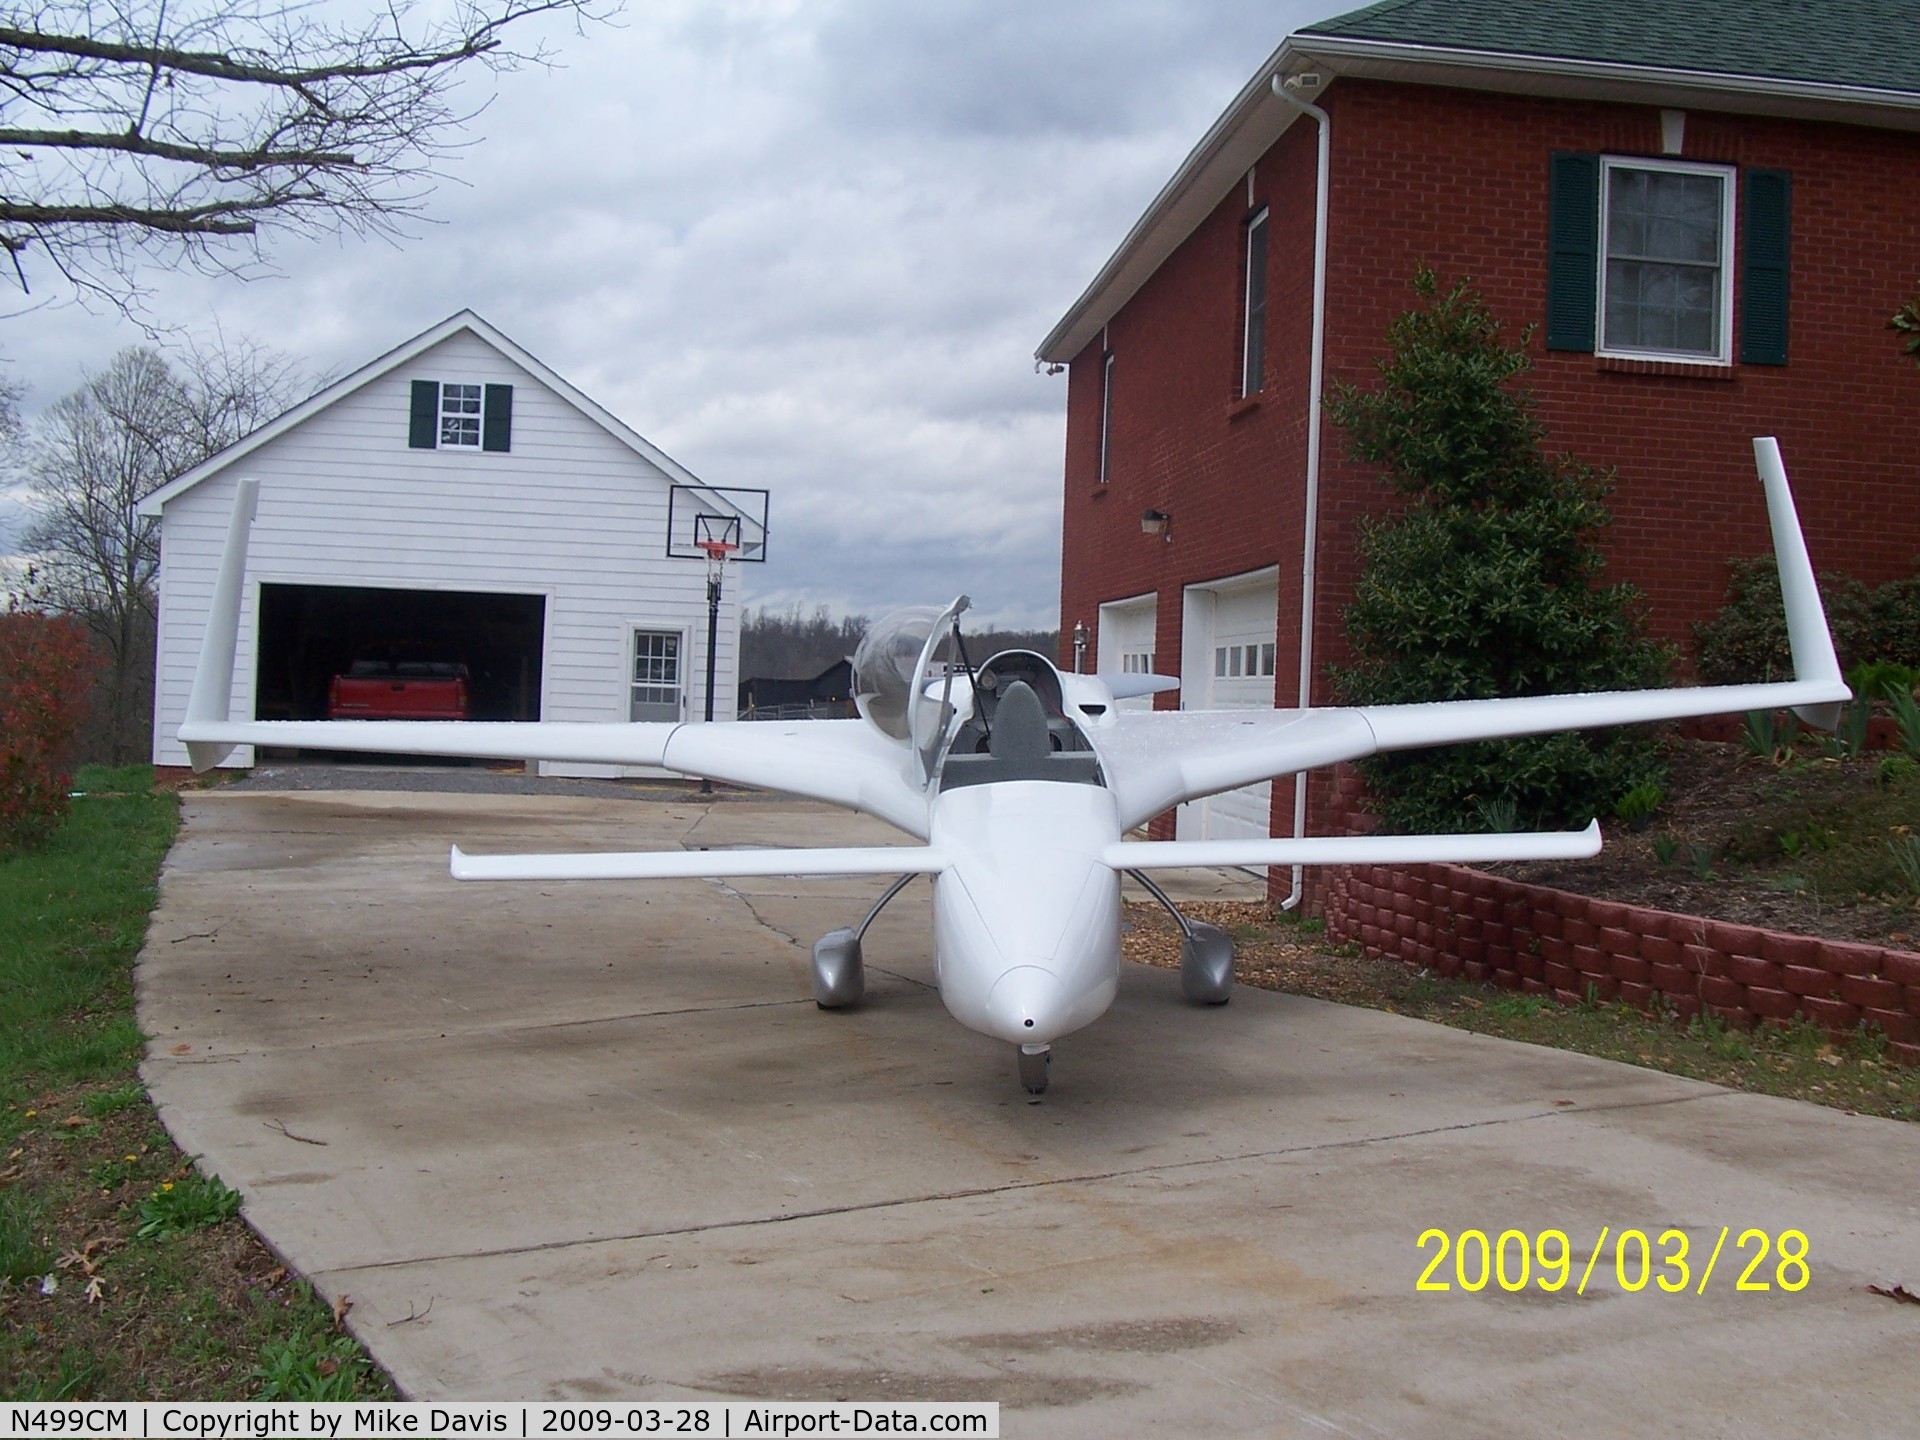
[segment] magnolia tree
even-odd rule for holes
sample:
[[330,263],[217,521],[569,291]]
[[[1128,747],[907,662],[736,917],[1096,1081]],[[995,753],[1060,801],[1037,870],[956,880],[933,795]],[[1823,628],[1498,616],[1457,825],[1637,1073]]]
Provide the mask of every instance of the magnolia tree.
[[[1513,382],[1531,366],[1522,347],[1505,344],[1498,322],[1466,280],[1440,294],[1434,273],[1423,268],[1414,281],[1421,305],[1393,320],[1374,389],[1335,385],[1327,412],[1346,431],[1352,457],[1381,469],[1405,504],[1363,524],[1360,541],[1367,564],[1345,618],[1354,660],[1335,670],[1336,685],[1353,704],[1387,704],[1642,688],[1663,683],[1672,657],[1643,634],[1636,591],[1604,580],[1604,559],[1592,541],[1608,523],[1609,475],[1566,457],[1548,457],[1529,394]],[[1375,807],[1392,828],[1409,832],[1575,826],[1613,809],[1631,790],[1660,783],[1660,752],[1643,731],[1613,730],[1539,736],[1377,756],[1363,765]]]

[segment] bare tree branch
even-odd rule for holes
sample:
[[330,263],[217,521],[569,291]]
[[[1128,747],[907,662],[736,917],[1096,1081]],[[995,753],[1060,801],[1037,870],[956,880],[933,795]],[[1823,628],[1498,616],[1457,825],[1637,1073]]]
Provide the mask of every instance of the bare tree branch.
[[133,313],[139,306],[138,271],[156,258],[240,276],[258,268],[265,233],[348,231],[391,233],[420,211],[439,164],[463,144],[460,129],[478,110],[456,105],[456,81],[470,63],[498,72],[551,59],[541,43],[514,49],[506,31],[555,15],[582,22],[604,18],[618,0],[460,0],[424,19],[405,6],[383,9],[354,25],[331,18],[337,10],[289,0],[16,0],[0,25],[0,249],[9,252],[24,291],[35,257],[76,288]]
[[69,150],[109,150],[204,165],[219,169],[247,170],[305,165],[353,168],[358,164],[350,153],[303,150],[220,150],[212,147],[175,144],[159,141],[134,131],[112,135],[71,130],[51,131],[0,129],[0,146],[30,147]]

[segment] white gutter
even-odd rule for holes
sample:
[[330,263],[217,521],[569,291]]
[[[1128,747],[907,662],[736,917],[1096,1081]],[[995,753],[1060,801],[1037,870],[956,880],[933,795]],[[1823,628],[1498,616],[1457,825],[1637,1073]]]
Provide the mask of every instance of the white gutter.
[[[1424,83],[1465,84],[1473,88],[1518,88],[1511,83],[1524,75],[1540,82],[1524,91],[1565,97],[1625,99],[1630,91],[1643,104],[1650,88],[1685,93],[1694,105],[1765,114],[1792,114],[1802,109],[1842,123],[1894,124],[1911,129],[1920,110],[1920,93],[1914,90],[1621,62],[1302,32],[1289,36],[1286,44],[1295,54],[1327,64],[1336,75],[1387,78],[1390,66],[1420,69]],[[1507,85],[1485,85],[1485,81],[1505,77]],[[1455,78],[1433,72],[1457,71]],[[1860,111],[1882,112],[1861,118]]]
[[[1035,351],[1040,362],[1070,362],[1097,329],[1120,310],[1287,126],[1278,124],[1261,78],[1311,64],[1333,81],[1346,76],[1573,99],[1589,99],[1768,115],[1920,131],[1920,91],[1404,43],[1298,31],[1287,37],[1195,146],[1096,275]],[[1299,109],[1283,94],[1289,112]]]
[[[1310,350],[1310,387],[1303,531],[1301,618],[1297,704],[1302,710],[1311,707],[1317,559],[1317,537],[1320,477],[1330,157],[1330,121],[1324,110],[1291,94],[1278,72],[1271,79],[1272,94],[1314,120],[1318,128],[1316,176],[1312,331]],[[1308,771],[1295,775],[1293,836],[1298,841],[1306,835]],[[1282,904],[1283,911],[1297,908],[1303,897],[1304,865],[1294,864],[1290,892]]]

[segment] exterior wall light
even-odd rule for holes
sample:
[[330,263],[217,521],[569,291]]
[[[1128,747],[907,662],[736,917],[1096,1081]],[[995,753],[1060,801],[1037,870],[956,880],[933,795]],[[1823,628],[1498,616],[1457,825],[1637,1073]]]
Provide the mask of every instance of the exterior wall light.
[[1157,536],[1171,544],[1171,517],[1169,513],[1155,509],[1147,509],[1142,513],[1141,524],[1143,533],[1150,536]]

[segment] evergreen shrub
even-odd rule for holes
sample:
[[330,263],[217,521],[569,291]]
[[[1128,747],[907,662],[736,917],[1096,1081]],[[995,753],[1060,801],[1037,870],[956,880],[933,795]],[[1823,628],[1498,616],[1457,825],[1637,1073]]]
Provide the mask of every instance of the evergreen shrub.
[[[1354,660],[1332,672],[1344,700],[1369,705],[1644,688],[1664,684],[1673,657],[1644,634],[1637,590],[1604,582],[1604,561],[1592,538],[1607,525],[1611,475],[1567,457],[1548,458],[1529,392],[1512,383],[1531,367],[1522,347],[1504,344],[1499,323],[1466,279],[1440,295],[1436,276],[1424,266],[1413,282],[1421,303],[1391,322],[1376,389],[1335,384],[1327,406],[1356,460],[1381,467],[1406,503],[1394,513],[1363,521],[1360,540],[1366,567],[1345,617]],[[1390,828],[1401,832],[1467,830],[1490,814],[1512,814],[1526,827],[1571,827],[1608,813],[1635,787],[1665,782],[1660,748],[1644,726],[1548,735],[1386,754],[1362,763],[1373,804]]]

